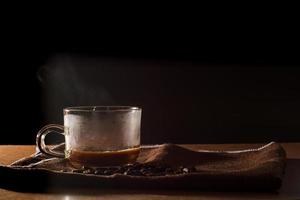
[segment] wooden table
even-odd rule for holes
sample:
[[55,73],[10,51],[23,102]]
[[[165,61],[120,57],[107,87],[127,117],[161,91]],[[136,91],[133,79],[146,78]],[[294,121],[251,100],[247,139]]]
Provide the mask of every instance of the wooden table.
[[[88,190],[54,193],[23,193],[0,189],[0,199],[44,199],[67,200],[96,199],[132,199],[130,200],[141,199],[145,200],[148,199],[214,199],[271,199],[300,199],[300,143],[283,143],[282,145],[286,150],[288,159],[286,173],[284,177],[283,184],[279,192],[277,193],[229,193],[190,191],[150,191],[140,190],[136,191],[130,190],[104,190],[92,191]],[[34,153],[36,147],[32,146],[2,145],[0,148],[0,164],[9,164],[16,160]],[[182,145],[192,149],[224,150],[234,150],[257,147],[261,144],[229,144],[215,145],[211,144],[209,145]]]

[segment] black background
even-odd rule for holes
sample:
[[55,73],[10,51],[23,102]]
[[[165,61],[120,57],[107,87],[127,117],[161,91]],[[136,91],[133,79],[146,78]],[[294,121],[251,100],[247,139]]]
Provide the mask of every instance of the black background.
[[[137,105],[143,107],[142,143],[160,143],[164,142],[187,143],[255,142],[280,141],[300,141],[300,85],[299,34],[295,23],[297,20],[292,16],[283,19],[280,15],[267,15],[267,17],[253,21],[249,19],[242,20],[232,24],[220,16],[217,21],[208,18],[203,25],[201,20],[185,20],[181,25],[165,21],[161,26],[149,25],[142,21],[134,29],[126,24],[108,32],[102,25],[97,26],[99,31],[95,32],[87,27],[67,29],[48,25],[36,30],[23,23],[10,30],[11,25],[3,39],[1,68],[2,72],[1,88],[2,94],[2,125],[1,144],[32,144],[35,140],[35,135],[39,128],[48,123],[61,123],[62,108],[66,106],[108,104]],[[89,72],[93,72],[90,85],[96,92],[98,87],[103,87],[113,95],[114,99],[103,102],[96,99],[63,100],[54,105],[53,113],[61,117],[48,117],[44,105],[44,88],[38,78],[40,67],[50,64],[52,59],[57,57],[70,58],[74,64],[81,63],[79,68],[86,80]]]

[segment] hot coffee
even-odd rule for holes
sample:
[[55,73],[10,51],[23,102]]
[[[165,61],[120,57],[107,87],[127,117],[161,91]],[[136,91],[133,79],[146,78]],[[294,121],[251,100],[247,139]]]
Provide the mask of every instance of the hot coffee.
[[136,148],[131,148],[122,150],[114,151],[82,151],[72,150],[68,152],[66,152],[66,156],[71,162],[75,164],[79,164],[85,166],[116,166],[133,163],[135,162],[140,152],[140,147],[134,147]]

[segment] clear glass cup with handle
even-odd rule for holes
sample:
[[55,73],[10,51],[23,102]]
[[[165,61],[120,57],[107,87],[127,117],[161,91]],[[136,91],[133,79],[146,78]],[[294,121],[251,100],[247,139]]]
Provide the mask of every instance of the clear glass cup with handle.
[[[64,125],[51,124],[44,127],[38,132],[36,140],[37,146],[41,152],[50,156],[67,158],[73,163],[88,166],[108,166],[121,165],[135,162],[140,152],[140,135],[141,117],[142,109],[137,107],[123,106],[83,106],[79,107],[71,107],[63,109],[64,117]],[[63,154],[52,150],[45,144],[45,136],[51,132],[56,132],[65,136],[65,150]]]

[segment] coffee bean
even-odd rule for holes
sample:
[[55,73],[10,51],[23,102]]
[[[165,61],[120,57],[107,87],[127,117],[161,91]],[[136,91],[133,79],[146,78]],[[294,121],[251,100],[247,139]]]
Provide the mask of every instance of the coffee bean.
[[189,171],[189,169],[188,168],[184,168],[182,169],[183,173],[188,173]]
[[124,173],[125,169],[124,171],[124,168],[120,167],[117,169],[115,169],[114,173]]
[[143,175],[140,170],[131,169],[133,170],[128,170],[126,174],[127,175],[138,176],[142,176]]
[[165,171],[167,174],[171,174],[175,172],[174,171],[172,168],[166,168]]
[[94,173],[96,175],[101,175],[102,174],[101,171],[95,170]]
[[146,173],[150,171],[150,170],[146,168],[142,168],[140,171],[143,173]]
[[110,171],[117,172],[121,170],[121,167],[115,166],[117,167],[112,167],[108,169],[112,170]]
[[127,169],[130,168],[131,168],[135,165],[132,164],[127,164],[122,167]]
[[110,175],[114,174],[112,170],[108,169],[104,170],[103,174],[106,175]]
[[81,173],[85,170],[80,169],[76,169],[71,172],[77,173]]
[[88,170],[84,170],[83,173],[86,174],[92,174],[93,172],[93,170],[91,169],[86,169]]

